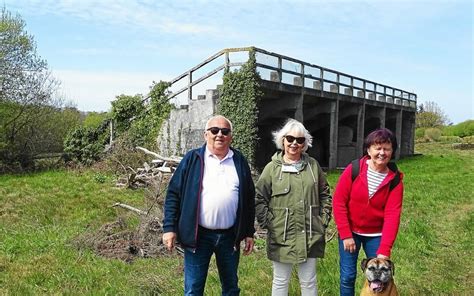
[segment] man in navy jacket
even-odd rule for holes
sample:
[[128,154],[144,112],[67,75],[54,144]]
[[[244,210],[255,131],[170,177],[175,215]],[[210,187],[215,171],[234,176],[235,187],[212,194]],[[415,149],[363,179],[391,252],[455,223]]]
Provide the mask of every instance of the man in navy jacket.
[[164,207],[163,233],[163,242],[170,251],[177,242],[185,249],[184,260],[185,285],[184,290],[185,295],[203,295],[210,259],[213,253],[215,254],[222,290],[222,295],[239,295],[237,271],[240,254],[240,241],[245,240],[244,255],[250,254],[253,248],[254,221],[255,211],[254,203],[255,191],[248,163],[244,156],[238,151],[230,147],[232,139],[232,123],[225,117],[219,115],[213,117],[207,122],[204,135],[206,144],[200,148],[189,151],[181,161],[169,184]]

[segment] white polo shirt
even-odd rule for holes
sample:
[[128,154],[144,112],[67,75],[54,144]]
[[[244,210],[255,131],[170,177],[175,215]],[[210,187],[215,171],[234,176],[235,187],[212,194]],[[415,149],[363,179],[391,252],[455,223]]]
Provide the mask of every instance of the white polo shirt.
[[199,220],[199,225],[211,229],[227,229],[233,226],[235,222],[238,205],[239,181],[233,158],[234,153],[231,149],[221,161],[206,148],[204,159],[204,173],[202,187]]

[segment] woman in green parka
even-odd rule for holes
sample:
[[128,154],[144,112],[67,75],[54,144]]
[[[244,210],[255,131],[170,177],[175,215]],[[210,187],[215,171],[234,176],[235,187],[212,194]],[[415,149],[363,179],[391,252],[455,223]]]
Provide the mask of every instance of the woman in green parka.
[[298,120],[289,119],[280,131],[274,132],[274,141],[279,151],[274,154],[270,163],[266,165],[256,185],[256,216],[261,227],[268,230],[267,241],[267,256],[273,263],[272,295],[288,295],[288,286],[293,265],[298,265],[298,275],[302,295],[317,295],[316,272],[316,258],[324,257],[325,241],[325,231],[331,217],[332,205],[332,199],[326,178],[317,161],[304,152],[312,145],[312,136]]

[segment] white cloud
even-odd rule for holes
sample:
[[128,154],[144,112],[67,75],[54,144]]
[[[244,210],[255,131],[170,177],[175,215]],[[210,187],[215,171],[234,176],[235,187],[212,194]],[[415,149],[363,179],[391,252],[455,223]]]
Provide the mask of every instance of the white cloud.
[[82,111],[108,111],[111,106],[110,102],[114,100],[117,95],[123,94],[130,95],[141,94],[146,95],[153,81],[158,81],[162,80],[166,81],[170,80],[170,76],[158,73],[140,73],[118,72],[97,72],[85,71],[55,70],[52,75],[61,81],[61,88],[59,92],[64,95],[66,100],[75,103],[78,109]]

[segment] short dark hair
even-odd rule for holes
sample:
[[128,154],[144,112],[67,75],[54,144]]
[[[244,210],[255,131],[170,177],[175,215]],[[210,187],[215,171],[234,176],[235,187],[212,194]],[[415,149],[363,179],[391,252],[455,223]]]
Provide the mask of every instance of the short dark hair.
[[364,147],[363,151],[364,155],[367,155],[367,149],[371,146],[375,144],[390,143],[392,146],[393,153],[392,156],[393,157],[397,148],[397,140],[393,133],[393,132],[386,128],[380,128],[376,130],[375,130],[368,135],[365,139],[364,143]]

